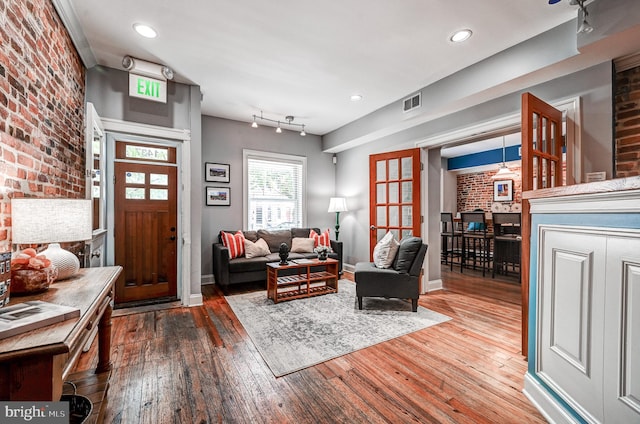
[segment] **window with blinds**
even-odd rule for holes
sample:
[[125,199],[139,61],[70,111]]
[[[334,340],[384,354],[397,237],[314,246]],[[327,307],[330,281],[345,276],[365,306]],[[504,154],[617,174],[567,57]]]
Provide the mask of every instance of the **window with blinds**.
[[245,205],[245,226],[248,230],[267,229],[286,229],[294,227],[303,227],[306,220],[305,202],[306,184],[306,158],[297,156],[244,150],[244,169],[246,177],[244,181]]

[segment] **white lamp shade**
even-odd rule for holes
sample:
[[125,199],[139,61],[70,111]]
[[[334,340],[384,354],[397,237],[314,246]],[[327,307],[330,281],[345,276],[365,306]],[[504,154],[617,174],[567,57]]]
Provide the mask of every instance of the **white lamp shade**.
[[13,244],[29,244],[56,243],[92,240],[92,207],[90,199],[65,199],[20,198],[11,200],[12,240]]
[[348,211],[346,203],[346,199],[341,197],[332,197],[330,200],[330,204],[328,210],[329,213],[336,212],[343,212]]

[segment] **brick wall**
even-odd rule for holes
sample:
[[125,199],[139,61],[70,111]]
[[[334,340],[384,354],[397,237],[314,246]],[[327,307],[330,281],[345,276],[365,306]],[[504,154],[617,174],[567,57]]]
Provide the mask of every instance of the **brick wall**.
[[5,251],[9,245],[11,221],[10,197],[58,197],[83,198],[85,193],[84,179],[85,159],[83,133],[85,80],[84,68],[68,34],[49,0],[3,0],[0,5],[0,111],[0,248]]
[[[478,208],[488,211],[492,211],[491,206],[494,202],[493,197],[494,180],[490,178],[497,173],[497,169],[494,171],[490,171],[462,174],[457,175],[457,210],[460,212],[467,211],[471,211]],[[521,170],[519,166],[509,165],[510,170],[518,174],[513,180],[514,193],[512,202],[498,202],[504,207],[509,206],[510,209],[513,204],[520,204],[522,192],[521,185]]]
[[616,74],[615,103],[615,171],[616,177],[627,177],[640,175],[640,66]]

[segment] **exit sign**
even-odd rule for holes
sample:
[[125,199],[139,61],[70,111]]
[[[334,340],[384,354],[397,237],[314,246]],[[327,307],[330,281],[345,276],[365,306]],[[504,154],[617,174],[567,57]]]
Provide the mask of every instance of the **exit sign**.
[[130,73],[129,76],[129,96],[136,97],[158,102],[166,103],[166,99],[167,85],[166,81],[147,77]]

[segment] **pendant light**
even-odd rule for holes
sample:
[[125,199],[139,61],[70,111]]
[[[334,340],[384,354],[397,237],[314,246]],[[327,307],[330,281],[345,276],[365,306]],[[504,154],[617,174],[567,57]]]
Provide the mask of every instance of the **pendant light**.
[[503,135],[503,149],[502,147],[503,159],[502,164],[501,164],[497,173],[490,178],[495,179],[505,179],[514,178],[517,174],[513,172],[508,168],[506,164],[505,151],[505,138]]

